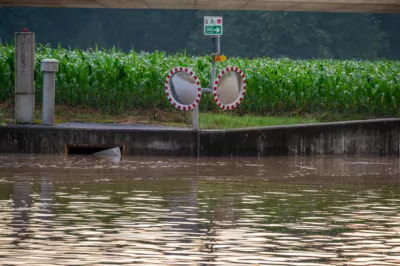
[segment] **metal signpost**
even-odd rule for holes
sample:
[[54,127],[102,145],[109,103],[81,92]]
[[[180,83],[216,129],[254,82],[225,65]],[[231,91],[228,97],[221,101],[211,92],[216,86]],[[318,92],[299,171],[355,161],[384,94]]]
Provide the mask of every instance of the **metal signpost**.
[[211,76],[210,83],[208,88],[201,88],[200,81],[196,74],[190,68],[178,66],[170,70],[167,75],[165,82],[165,92],[168,99],[173,106],[180,110],[187,111],[193,111],[193,129],[198,131],[199,119],[199,114],[198,105],[201,99],[202,93],[211,93],[216,103],[221,109],[228,110],[233,109],[239,105],[243,99],[246,91],[246,83],[245,74],[238,67],[230,66],[225,68],[216,76],[216,62],[222,62],[226,60],[226,56],[220,55],[220,37],[223,32],[223,21],[222,17],[208,16],[204,16],[204,35],[210,35],[212,40],[211,67]]

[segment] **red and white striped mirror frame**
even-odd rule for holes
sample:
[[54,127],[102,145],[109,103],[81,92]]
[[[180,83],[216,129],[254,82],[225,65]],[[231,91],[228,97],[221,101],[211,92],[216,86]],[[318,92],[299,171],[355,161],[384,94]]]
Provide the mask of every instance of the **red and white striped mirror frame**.
[[[186,67],[176,67],[174,68],[168,72],[167,77],[165,80],[165,93],[170,103],[176,108],[180,110],[188,111],[192,110],[199,104],[201,97],[202,91],[199,78],[197,76],[194,72],[194,71]],[[185,105],[178,102],[172,97],[172,94],[170,86],[170,81],[173,75],[179,72],[185,72],[189,74],[198,87],[197,88],[197,95],[193,103],[189,104],[190,105]]]

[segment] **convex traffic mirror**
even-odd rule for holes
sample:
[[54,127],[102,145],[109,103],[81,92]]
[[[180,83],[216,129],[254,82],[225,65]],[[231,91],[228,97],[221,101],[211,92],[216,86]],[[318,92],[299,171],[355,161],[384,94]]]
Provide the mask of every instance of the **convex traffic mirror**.
[[183,110],[190,110],[196,107],[200,101],[202,91],[200,81],[193,71],[187,68],[181,67],[176,67],[169,72],[165,81],[165,92],[169,101],[172,105],[178,109]]
[[222,109],[233,109],[239,105],[243,99],[246,91],[246,81],[244,73],[239,68],[232,66],[224,69],[220,72],[215,80],[213,90],[213,96],[218,106]]

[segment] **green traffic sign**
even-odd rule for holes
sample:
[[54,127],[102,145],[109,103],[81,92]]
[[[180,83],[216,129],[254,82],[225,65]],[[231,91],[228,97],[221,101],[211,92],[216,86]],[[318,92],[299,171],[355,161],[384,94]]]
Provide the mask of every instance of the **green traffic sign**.
[[205,26],[204,30],[204,34],[207,35],[222,35],[222,26]]
[[222,35],[223,31],[223,21],[222,17],[218,17],[206,16],[204,18],[204,34],[207,35]]

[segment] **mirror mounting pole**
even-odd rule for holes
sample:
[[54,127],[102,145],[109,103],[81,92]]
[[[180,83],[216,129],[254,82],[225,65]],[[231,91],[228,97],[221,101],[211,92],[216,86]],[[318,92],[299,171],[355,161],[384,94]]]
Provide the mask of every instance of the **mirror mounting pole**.
[[210,88],[213,89],[213,85],[215,80],[216,64],[216,54],[217,56],[220,52],[220,36],[212,36],[213,50],[212,52],[211,73]]
[[211,54],[211,74],[210,87],[212,91],[214,83],[215,77],[215,58],[220,52],[220,40],[219,36],[211,36],[211,38],[213,45],[213,50]]
[[207,94],[212,94],[213,91],[212,88],[210,88],[206,87],[208,88],[202,88],[202,93]]
[[[220,36],[211,36],[212,40],[213,47],[211,57],[212,60],[211,65],[211,75],[209,88],[202,88],[202,92],[209,93],[213,93],[213,85],[215,80],[216,66],[216,57],[220,52]],[[199,120],[199,105],[198,105],[194,108],[193,113],[193,129],[197,131],[198,130]]]

